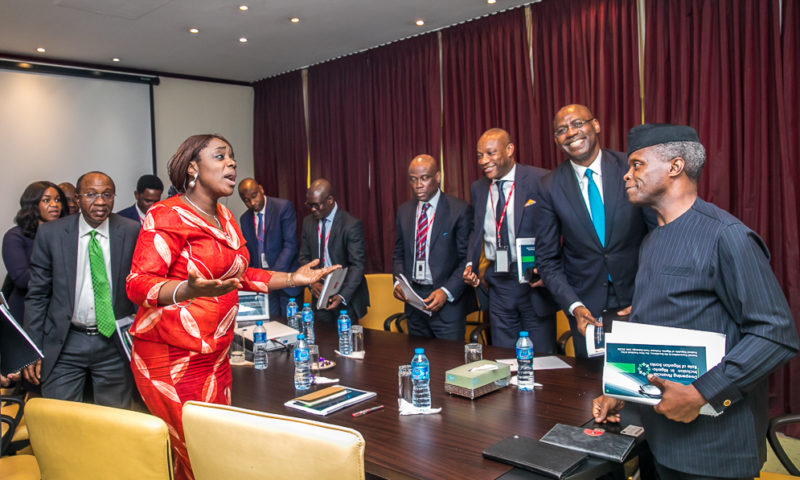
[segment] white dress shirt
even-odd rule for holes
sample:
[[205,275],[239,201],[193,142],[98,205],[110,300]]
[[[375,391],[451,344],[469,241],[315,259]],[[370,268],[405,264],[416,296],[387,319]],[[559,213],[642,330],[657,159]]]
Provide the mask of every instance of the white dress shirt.
[[111,275],[109,224],[108,218],[96,228],[91,227],[85,220],[83,216],[79,214],[78,249],[76,277],[75,305],[71,322],[77,326],[92,327],[96,326],[95,302],[88,249],[91,238],[90,232],[95,230],[99,233],[95,236],[101,247],[105,263],[110,295],[113,291]]
[[[497,221],[495,208],[499,198],[499,193],[497,190],[497,184],[493,181],[490,186],[489,193],[487,200],[486,211],[484,219],[484,253],[487,260],[492,261],[496,261],[497,237]],[[511,262],[516,260],[515,243],[516,238],[514,216],[514,197],[516,193],[516,188],[512,193],[512,189],[515,179],[516,163],[511,170],[503,177],[498,180],[506,181],[503,185],[505,199],[508,203],[505,215],[505,220],[508,230],[508,239],[509,243],[508,248]]]

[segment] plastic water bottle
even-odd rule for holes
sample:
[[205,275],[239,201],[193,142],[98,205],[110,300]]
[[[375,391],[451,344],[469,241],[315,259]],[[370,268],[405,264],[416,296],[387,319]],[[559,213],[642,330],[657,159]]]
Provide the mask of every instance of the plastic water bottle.
[[421,408],[428,408],[431,406],[430,385],[430,368],[429,361],[424,352],[424,348],[416,348],[411,362],[413,391],[412,392],[412,403],[414,407]]
[[524,391],[533,390],[534,386],[533,353],[533,344],[529,337],[528,331],[521,331],[516,345],[516,354],[518,366],[518,370],[517,374],[518,380],[518,389]]
[[339,348],[339,352],[344,355],[348,355],[352,352],[350,328],[351,326],[351,320],[347,313],[347,310],[340,310],[340,315],[338,319]]
[[294,384],[296,390],[306,390],[310,388],[311,382],[311,377],[309,361],[309,354],[308,345],[303,334],[299,334],[297,337],[297,342],[295,346],[293,354],[295,367]]
[[266,369],[268,365],[267,348],[267,341],[266,330],[261,319],[256,321],[256,326],[253,332],[254,368],[260,370]]
[[291,297],[286,307],[286,314],[287,322],[291,322],[293,317],[298,313],[299,308],[295,298]]
[[288,318],[288,326],[299,332],[302,332],[301,327],[302,318],[301,314],[298,313]]
[[302,310],[302,330],[307,340],[307,344],[315,344],[314,323],[313,316],[313,312],[311,308],[309,303],[304,303],[304,306]]

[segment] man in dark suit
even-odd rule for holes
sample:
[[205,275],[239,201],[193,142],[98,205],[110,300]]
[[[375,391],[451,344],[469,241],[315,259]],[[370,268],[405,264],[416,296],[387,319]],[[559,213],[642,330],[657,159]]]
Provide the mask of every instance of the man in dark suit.
[[[642,242],[631,315],[631,322],[715,332],[725,334],[725,354],[720,362],[687,385],[649,375],[648,380],[662,391],[660,403],[654,406],[637,404],[661,480],[707,478],[752,478],[758,475],[766,456],[769,374],[798,353],[798,338],[790,309],[769,264],[769,253],[762,239],[735,217],[698,197],[697,184],[705,162],[705,152],[694,129],[686,126],[664,125],[639,125],[628,133],[629,169],[625,175],[625,188],[632,204],[652,207],[656,213],[658,225]],[[595,421],[618,421],[622,401],[602,396],[592,402]],[[698,415],[707,403],[719,416]]]
[[299,263],[303,265],[315,259],[320,259],[320,266],[329,266],[339,264],[348,270],[338,294],[331,298],[326,308],[316,311],[316,303],[323,286],[322,281],[309,285],[313,298],[312,306],[315,310],[315,319],[326,322],[332,322],[337,319],[340,310],[346,309],[353,323],[366,314],[369,304],[369,293],[364,275],[365,253],[363,226],[361,221],[337,206],[332,185],[326,179],[317,179],[311,185],[306,194],[306,205],[312,213],[304,218],[299,256]]
[[474,225],[468,252],[468,262],[463,274],[463,280],[476,288],[480,282],[477,273],[482,251],[489,263],[485,276],[489,289],[489,305],[492,345],[513,348],[520,331],[527,330],[532,338],[536,352],[551,353],[555,351],[555,306],[540,279],[534,279],[529,283],[520,283],[518,279],[516,256],[516,239],[536,238],[533,226],[534,207],[539,197],[539,179],[548,172],[544,169],[515,163],[513,156],[515,148],[507,131],[493,127],[479,138],[477,150],[478,163],[485,176],[471,185],[471,197],[474,210]]
[[77,180],[77,191],[80,213],[42,224],[36,235],[31,261],[31,278],[25,306],[24,328],[43,351],[45,359],[24,369],[25,377],[34,384],[41,383],[43,397],[83,402],[84,385],[88,377],[92,384],[95,403],[127,409],[133,392],[133,382],[129,364],[117,336],[115,320],[133,314],[135,306],[127,297],[125,286],[140,226],[137,222],[112,213],[115,191],[113,180],[102,172],[89,172]]
[[[414,198],[399,207],[396,222],[396,239],[393,257],[393,272],[396,277],[401,274],[409,281],[413,289],[424,301],[428,310],[432,312],[431,316],[408,304],[405,307],[409,334],[464,341],[466,315],[475,309],[475,296],[471,288],[466,288],[461,277],[466,261],[468,244],[472,226],[473,209],[469,204],[440,191],[441,176],[436,160],[427,154],[414,157],[409,166],[408,177]],[[398,280],[395,284],[394,296],[403,302],[407,301]]]
[[[268,269],[281,272],[293,272],[299,268],[297,260],[297,224],[295,211],[290,201],[274,197],[266,197],[263,187],[252,178],[246,178],[239,184],[238,191],[241,198],[248,210],[240,216],[240,227],[247,244],[251,267]],[[302,296],[302,288],[288,288],[269,293],[269,312],[271,317],[285,317],[289,298]]]
[[598,137],[601,128],[599,120],[584,105],[568,105],[558,110],[553,121],[555,142],[569,157],[541,180],[541,198],[536,207],[534,227],[538,235],[535,246],[536,261],[545,284],[569,319],[576,355],[585,358],[587,354],[583,332],[587,323],[600,324],[595,319],[605,311],[627,313],[633,294],[633,284],[637,269],[639,247],[648,230],[645,214],[652,215],[652,211],[630,203],[625,195],[623,175],[627,169],[627,159],[623,153],[600,149]]
[[118,212],[118,214],[125,217],[143,224],[146,213],[152,205],[161,200],[161,196],[163,192],[163,183],[157,176],[148,174],[140,177],[137,182],[137,186],[134,193],[135,199],[135,203],[129,207]]

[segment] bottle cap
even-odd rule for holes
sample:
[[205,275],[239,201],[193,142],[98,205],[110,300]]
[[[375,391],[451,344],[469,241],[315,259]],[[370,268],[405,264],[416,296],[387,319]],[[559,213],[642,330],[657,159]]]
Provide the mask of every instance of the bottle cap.
[[289,301],[291,302],[295,302],[296,301],[295,297],[290,297]]
[[298,340],[301,340],[305,339],[305,335],[301,333],[302,334],[298,334],[297,337]]
[[347,314],[347,310],[340,310],[340,315],[345,315]]
[[310,307],[310,303],[304,303],[304,305],[303,303],[304,307]]
[[529,337],[529,332],[525,331],[521,331],[519,334],[520,337]]
[[424,354],[424,348],[415,348],[414,353],[417,354]]
[[263,324],[263,320],[256,320],[256,325],[258,326],[262,326]]

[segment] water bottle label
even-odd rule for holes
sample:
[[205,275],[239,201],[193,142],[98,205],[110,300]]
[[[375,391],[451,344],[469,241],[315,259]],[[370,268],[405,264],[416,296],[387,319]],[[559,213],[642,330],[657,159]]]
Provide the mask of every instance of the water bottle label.
[[308,350],[302,349],[295,349],[294,352],[294,358],[295,362],[307,362],[309,359],[309,354]]
[[297,314],[298,308],[297,306],[288,306],[287,309],[287,317],[291,317]]
[[419,366],[412,366],[412,380],[429,380],[429,368],[423,364]]
[[302,318],[303,322],[311,322],[313,319],[313,314],[310,310],[308,311],[303,311],[302,314]]
[[344,333],[349,331],[350,329],[350,322],[348,321],[340,321],[339,324],[339,332]]
[[267,339],[266,336],[266,332],[254,332],[254,343],[266,343]]
[[521,360],[532,359],[533,357],[533,350],[530,348],[516,348],[516,353],[517,359],[523,359]]

